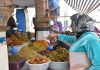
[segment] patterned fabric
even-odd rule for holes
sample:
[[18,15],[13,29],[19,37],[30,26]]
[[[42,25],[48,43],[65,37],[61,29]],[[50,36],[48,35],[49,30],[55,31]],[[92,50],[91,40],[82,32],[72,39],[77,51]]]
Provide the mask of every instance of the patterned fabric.
[[61,5],[59,5],[60,0],[48,0],[49,2],[49,6],[50,10],[53,10]]
[[49,2],[50,15],[59,15],[59,12],[60,8],[59,10],[60,6],[59,4],[60,0],[48,0]]
[[75,24],[75,28],[78,24],[78,19],[81,14],[79,13],[77,13],[75,14],[70,17],[71,21]]
[[63,29],[61,21],[59,21],[57,22],[59,29],[59,31],[62,32],[62,28]]
[[89,15],[82,14],[84,15],[80,15],[78,19],[78,24],[77,22],[78,25],[76,27],[76,31],[78,32],[87,31],[85,30],[94,31],[94,23],[93,19],[88,16]]
[[86,30],[93,31],[94,31],[94,20],[87,15],[83,14],[76,13],[78,14],[73,14],[75,15],[71,16],[71,19],[75,25],[76,32],[81,32]]
[[59,15],[60,11],[59,13],[60,9],[60,7],[56,8],[55,9],[50,11],[50,15],[60,16]]
[[81,14],[79,13],[77,13],[73,15],[69,18],[73,21],[76,21],[79,17]]

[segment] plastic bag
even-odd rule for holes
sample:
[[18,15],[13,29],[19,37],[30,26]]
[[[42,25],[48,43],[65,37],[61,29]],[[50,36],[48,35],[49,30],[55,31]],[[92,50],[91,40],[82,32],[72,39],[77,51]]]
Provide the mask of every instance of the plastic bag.
[[70,52],[69,55],[70,69],[71,70],[84,70],[90,66],[90,62],[85,52]]

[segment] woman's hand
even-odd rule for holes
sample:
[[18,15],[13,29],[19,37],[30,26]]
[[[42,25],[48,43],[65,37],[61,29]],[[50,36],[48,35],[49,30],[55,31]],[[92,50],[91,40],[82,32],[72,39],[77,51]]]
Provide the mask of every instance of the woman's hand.
[[49,34],[48,39],[55,39],[53,38],[58,37],[58,34]]

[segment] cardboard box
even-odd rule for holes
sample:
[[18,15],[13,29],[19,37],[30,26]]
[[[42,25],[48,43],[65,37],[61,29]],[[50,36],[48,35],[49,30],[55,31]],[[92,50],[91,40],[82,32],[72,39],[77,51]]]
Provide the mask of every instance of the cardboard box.
[[70,52],[69,55],[69,60],[70,66],[70,70],[84,70],[90,66],[90,62],[85,52]]

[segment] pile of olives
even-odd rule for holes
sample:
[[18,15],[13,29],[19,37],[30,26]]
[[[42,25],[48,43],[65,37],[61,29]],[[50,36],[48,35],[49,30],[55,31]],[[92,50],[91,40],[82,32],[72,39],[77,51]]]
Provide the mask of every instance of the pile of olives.
[[34,57],[41,56],[40,54],[39,54],[31,48],[29,47],[24,47],[18,52],[17,56],[18,55],[26,59],[27,60],[28,60]]
[[51,52],[45,55],[49,58],[50,58],[51,61],[62,62],[67,61],[69,58],[69,54],[68,50],[67,50],[64,48],[61,47],[59,48],[58,49]]

